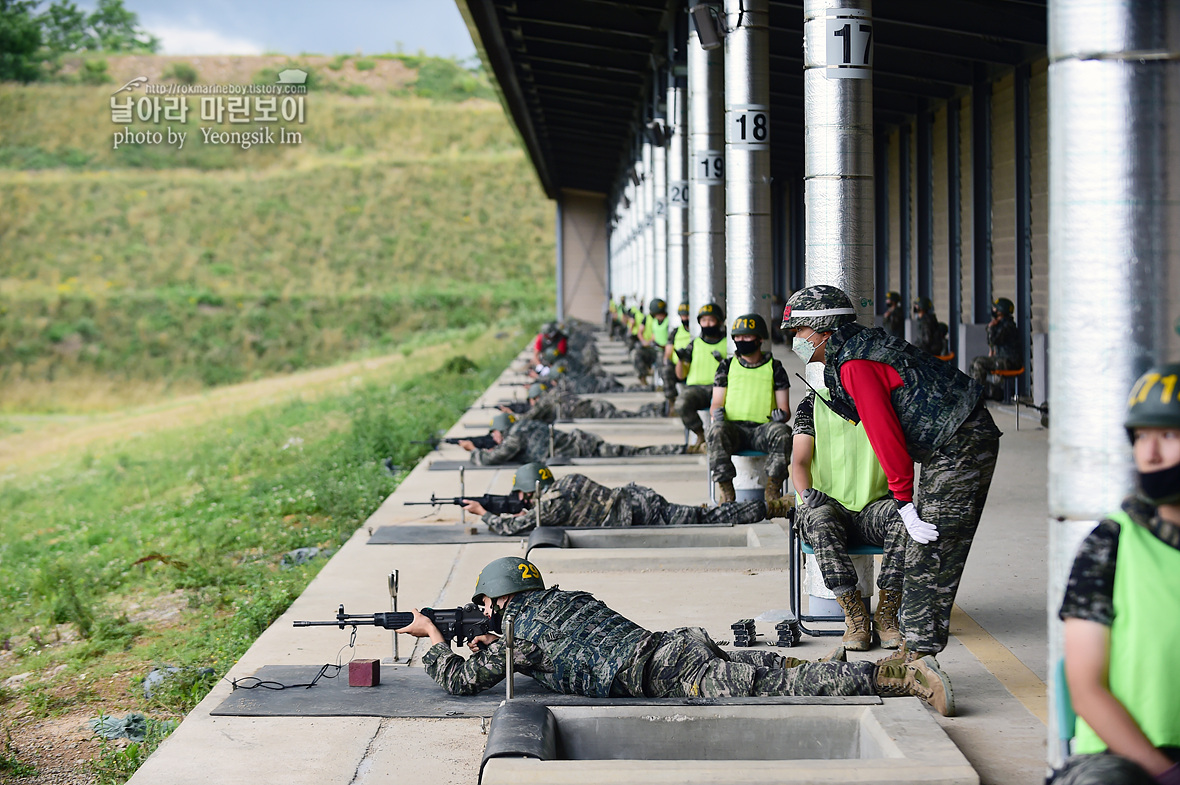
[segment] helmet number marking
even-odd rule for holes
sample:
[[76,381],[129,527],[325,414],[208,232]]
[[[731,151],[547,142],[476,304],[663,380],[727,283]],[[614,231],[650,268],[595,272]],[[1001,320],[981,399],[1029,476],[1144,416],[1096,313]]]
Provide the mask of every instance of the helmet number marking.
[[1171,402],[1174,394],[1178,376],[1174,374],[1162,378],[1157,374],[1152,373],[1144,376],[1137,387],[1133,389],[1127,405],[1133,405],[1145,402],[1157,382],[1161,383],[1164,388],[1160,396],[1160,403],[1167,404]]
[[522,579],[528,580],[529,579],[540,579],[540,573],[534,566],[528,563],[520,563],[518,566],[522,574]]

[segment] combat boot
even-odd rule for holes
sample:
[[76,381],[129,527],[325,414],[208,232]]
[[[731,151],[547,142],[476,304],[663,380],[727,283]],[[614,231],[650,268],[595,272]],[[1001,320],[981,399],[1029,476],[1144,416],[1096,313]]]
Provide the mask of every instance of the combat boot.
[[782,499],[782,490],[784,483],[784,479],[768,478],[764,491],[764,498],[766,502]]
[[692,454],[705,454],[706,450],[706,444],[704,431],[703,430],[693,430],[692,432],[696,437],[696,442],[688,446],[685,453]]
[[736,499],[736,493],[733,484],[731,480],[717,481],[717,500],[719,504],[734,502]]
[[638,382],[640,386],[648,386],[649,384],[648,374],[646,372],[638,373]]
[[790,511],[794,506],[795,501],[793,497],[779,499],[766,501],[766,513],[767,519],[782,518],[788,518]]
[[950,680],[939,668],[936,662],[930,657],[924,657],[913,662],[907,663],[895,661],[882,664],[877,666],[875,678],[877,694],[883,697],[913,696],[930,705],[942,715],[949,717],[955,714],[954,698]]
[[872,639],[871,625],[860,594],[859,589],[854,589],[836,597],[845,615],[846,631],[842,639],[845,648],[852,651],[867,651],[871,647]]
[[874,630],[879,638],[882,648],[889,649],[897,649],[902,643],[903,638],[898,624],[898,614],[902,592],[880,589],[877,608],[872,621]]
[[891,654],[883,658],[876,660],[875,664],[879,666],[894,662],[907,663],[916,661],[925,657],[933,661],[937,664],[936,655],[933,653],[926,653],[909,649],[907,644],[903,641],[901,646]]
[[679,416],[678,415],[675,408],[677,398],[674,396],[666,399],[665,416],[670,418]]

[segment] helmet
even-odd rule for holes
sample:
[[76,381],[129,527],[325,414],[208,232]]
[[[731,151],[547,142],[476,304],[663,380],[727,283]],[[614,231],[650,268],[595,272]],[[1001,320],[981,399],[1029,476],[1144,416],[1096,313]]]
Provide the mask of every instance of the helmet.
[[682,302],[678,307],[678,316],[682,317],[686,317],[690,315],[690,305],[686,302]]
[[710,303],[703,305],[698,311],[697,318],[698,324],[703,316],[712,316],[717,319],[719,324],[724,325],[725,317],[724,309],[716,303]]
[[558,324],[555,322],[548,322],[542,326],[541,331],[542,334],[548,336],[555,335],[559,330]]
[[934,307],[932,301],[929,297],[919,297],[914,300],[913,307],[915,311],[921,311],[926,313],[930,313],[934,311]]
[[1124,424],[1130,437],[1134,428],[1142,427],[1163,428],[1173,428],[1180,427],[1180,396],[1176,388],[1180,379],[1180,363],[1169,363],[1155,366],[1139,377],[1132,389],[1128,401],[1126,418]]
[[784,316],[781,326],[782,330],[795,330],[802,327],[808,327],[819,332],[831,332],[848,323],[856,322],[856,311],[848,295],[839,288],[828,285],[815,285],[797,291],[788,300],[784,308]]
[[886,301],[891,304],[900,305],[902,300],[899,292],[895,291],[889,291],[886,296]]
[[536,399],[541,397],[545,391],[545,386],[539,382],[535,382],[529,386],[527,394],[527,399]]
[[505,412],[501,412],[494,417],[491,422],[491,430],[507,433],[510,429],[515,420],[514,416]]
[[1010,316],[1014,314],[1014,303],[1010,299],[1001,297],[996,299],[993,304],[993,308],[1006,315]]
[[484,596],[494,599],[520,591],[545,588],[541,573],[535,565],[524,559],[517,557],[504,557],[488,563],[480,573],[472,600],[477,603],[482,603]]
[[543,462],[532,462],[520,466],[515,473],[512,491],[522,491],[528,493],[534,492],[538,482],[543,490],[554,484],[554,477],[550,469]]
[[769,331],[765,320],[760,314],[753,313],[740,316],[735,319],[731,331],[731,335],[735,338],[739,336],[752,335],[764,340],[769,340]]
[[559,348],[556,344],[546,347],[541,353],[541,358],[545,364],[551,365],[559,359],[563,354],[559,349]]

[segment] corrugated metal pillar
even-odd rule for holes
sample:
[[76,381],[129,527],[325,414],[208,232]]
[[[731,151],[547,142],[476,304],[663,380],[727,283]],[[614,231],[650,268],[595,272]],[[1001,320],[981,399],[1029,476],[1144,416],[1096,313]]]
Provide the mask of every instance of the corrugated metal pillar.
[[950,301],[950,311],[947,315],[949,330],[948,340],[951,351],[958,351],[959,329],[962,318],[962,259],[961,204],[960,101],[956,98],[948,103],[947,133],[948,185],[948,274]]
[[802,177],[792,177],[790,184],[791,201],[790,208],[790,222],[791,284],[792,291],[806,287],[806,242],[805,187]]
[[991,83],[981,83],[974,86],[972,93],[972,141],[973,225],[973,323],[981,324],[990,321],[991,293],[992,239],[991,205],[992,201],[991,124]]
[[725,207],[726,309],[729,320],[744,313],[760,313],[769,321],[771,310],[771,243],[769,65],[769,0],[725,0],[726,34],[725,41]]
[[1016,183],[1016,321],[1019,332],[1024,374],[1018,381],[1018,393],[1027,393],[1029,389],[1028,381],[1031,377],[1032,263],[1032,208],[1030,99],[1029,95],[1030,69],[1027,64],[1016,68],[1015,81],[1015,119],[1016,153],[1015,169]]
[[[1077,542],[1132,489],[1133,465],[1122,424],[1128,393],[1136,377],[1154,362],[1174,358],[1180,345],[1171,331],[1180,267],[1180,7],[1170,2],[1087,2],[1080,0],[1051,0],[1049,5],[1050,185],[1049,264],[1050,399],[1053,419],[1049,435],[1050,568],[1049,617],[1051,666],[1063,653],[1056,612]],[[1048,731],[1056,739],[1054,721]]]
[[647,302],[656,295],[655,285],[656,281],[655,269],[656,265],[654,228],[656,204],[655,199],[653,165],[653,147],[648,139],[643,138],[641,142],[641,205],[643,269],[642,300],[646,309]]
[[556,200],[555,235],[556,251],[556,318],[560,321],[565,319],[564,286],[564,269],[565,265],[564,252],[563,221],[563,196],[559,194]]
[[[689,166],[690,191],[689,204],[689,294],[693,314],[706,302],[724,302],[726,289],[725,230],[724,71],[723,49],[704,50],[694,29],[689,35],[688,70],[690,155]],[[720,12],[720,4],[708,3]]]
[[667,192],[668,216],[668,258],[667,265],[668,287],[667,299],[670,309],[676,309],[679,304],[688,300],[688,179],[687,76],[675,72],[682,67],[674,66],[667,93],[669,132],[667,166],[668,187]]
[[[652,289],[651,296],[668,300],[668,212],[667,189],[667,155],[666,140],[660,137],[661,132],[653,135],[651,146],[651,171],[653,203],[652,215],[653,261]],[[662,119],[658,115],[654,122],[662,125]]]
[[873,134],[872,21],[870,0],[806,0],[804,7],[804,59],[805,175],[807,210],[807,285],[827,284],[841,288],[850,296],[862,324],[874,324],[874,153]]
[[908,314],[913,297],[911,282],[911,212],[910,141],[910,127],[904,126],[899,129],[898,137],[899,141],[899,232],[898,236],[899,254],[899,285],[903,306]]

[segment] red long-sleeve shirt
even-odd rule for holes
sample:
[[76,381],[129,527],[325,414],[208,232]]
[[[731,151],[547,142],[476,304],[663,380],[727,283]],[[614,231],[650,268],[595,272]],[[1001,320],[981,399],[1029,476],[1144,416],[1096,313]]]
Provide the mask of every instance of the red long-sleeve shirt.
[[886,364],[867,360],[849,360],[840,367],[840,380],[855,404],[872,447],[887,477],[889,488],[899,503],[912,502],[914,483],[913,459],[909,454],[902,429],[891,400],[891,391],[904,385],[896,369]]

